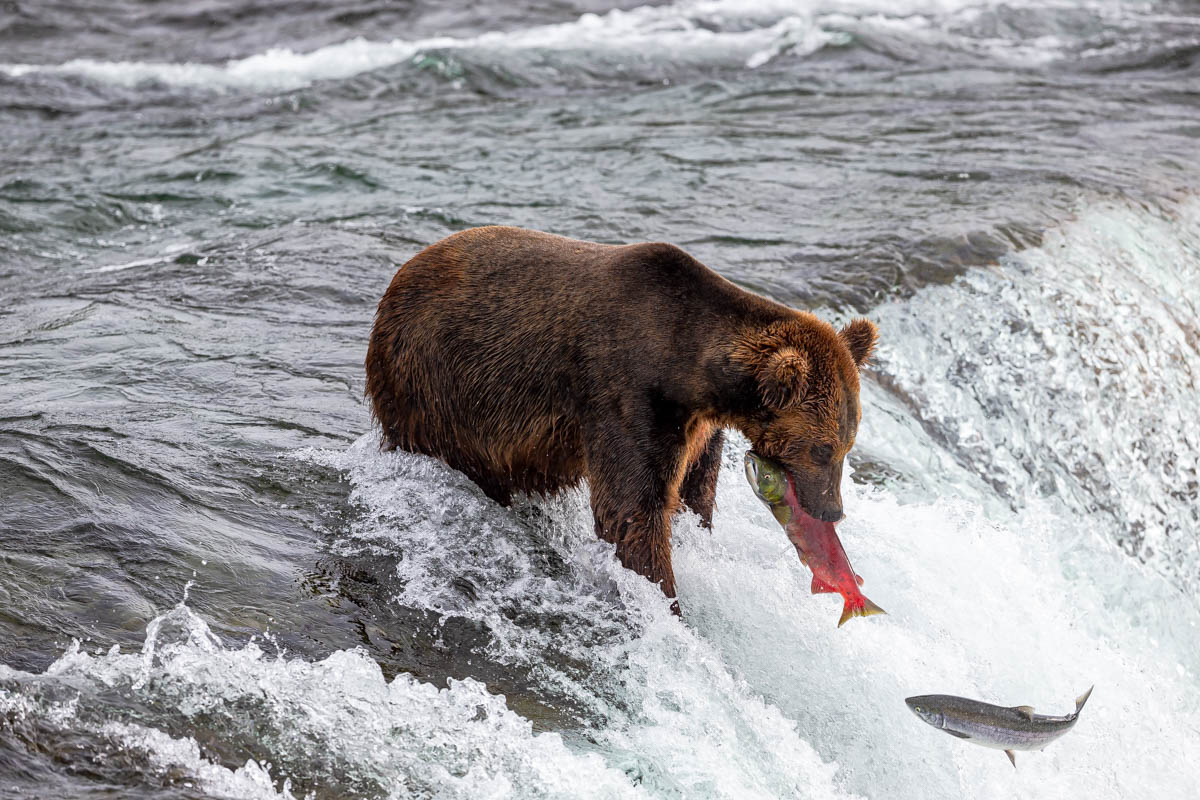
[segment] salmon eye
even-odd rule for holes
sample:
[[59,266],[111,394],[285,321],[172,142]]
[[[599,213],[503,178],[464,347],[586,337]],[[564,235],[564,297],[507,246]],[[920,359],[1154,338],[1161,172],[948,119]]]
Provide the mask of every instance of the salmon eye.
[[828,466],[831,461],[833,453],[833,448],[828,444],[822,444],[818,445],[814,445],[809,452],[814,463],[820,466]]

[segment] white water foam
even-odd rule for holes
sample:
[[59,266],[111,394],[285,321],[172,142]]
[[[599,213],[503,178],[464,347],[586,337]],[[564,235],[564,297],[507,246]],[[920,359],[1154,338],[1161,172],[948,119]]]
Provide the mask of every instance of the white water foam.
[[[52,717],[76,729],[92,725],[121,745],[147,752],[154,764],[177,767],[216,794],[239,797],[286,796],[282,778],[317,780],[326,769],[404,798],[414,786],[444,797],[645,797],[1124,798],[1147,790],[1163,796],[1196,796],[1200,777],[1184,766],[1200,758],[1196,616],[1162,580],[1146,574],[1084,525],[1033,510],[999,526],[972,504],[953,501],[906,504],[890,493],[848,484],[844,540],[872,598],[890,614],[837,626],[838,599],[809,595],[807,575],[777,526],[746,487],[737,465],[744,443],[729,444],[714,532],[684,517],[676,527],[676,568],[687,624],[671,616],[653,587],[620,568],[593,536],[580,495],[549,505],[544,529],[461,488],[461,478],[420,456],[377,454],[372,435],[347,452],[316,456],[345,463],[364,516],[347,547],[362,533],[371,547],[406,553],[397,570],[405,580],[444,592],[431,606],[460,605],[460,615],[488,619],[523,595],[531,612],[560,609],[570,623],[582,607],[628,627],[624,636],[595,637],[595,626],[565,624],[555,634],[498,627],[500,660],[545,662],[537,678],[545,691],[564,693],[586,709],[591,752],[580,751],[553,734],[539,734],[476,681],[454,682],[444,691],[402,675],[389,684],[362,651],[343,651],[317,662],[267,656],[254,644],[235,650],[218,645],[202,621],[182,606],[154,621],[142,653],[90,655],[73,648],[40,677],[3,671],[10,708],[30,683],[60,681],[84,693],[72,708],[25,705],[24,713]],[[1001,754],[952,739],[924,726],[902,705],[904,695],[945,691],[1003,703],[1031,703],[1044,713],[1068,711],[1073,697],[1093,682],[1098,686],[1075,731],[1042,753],[1021,753],[1015,773]],[[270,788],[258,763],[231,770],[206,759],[193,743],[146,722],[86,722],[88,703],[102,691],[217,726],[250,730],[272,764]],[[550,545],[568,561],[564,586],[552,587],[521,551],[540,530],[554,531]],[[475,575],[477,599],[449,599],[441,578],[459,572]],[[1143,606],[1182,618],[1190,635],[1173,638]],[[399,524],[414,508],[418,504],[444,505],[445,517]],[[566,670],[557,657],[565,653],[584,659],[583,671]]]
[[[1196,681],[1200,665],[1192,645],[1200,618],[1171,585],[1139,568],[1085,521],[1040,505],[998,524],[975,504],[954,500],[907,504],[889,492],[847,485],[847,507],[853,511],[842,531],[871,597],[891,613],[836,629],[839,599],[809,595],[807,575],[772,519],[748,491],[737,462],[746,445],[734,439],[727,450],[714,532],[703,531],[687,516],[676,525],[676,569],[687,626],[665,616],[651,588],[616,567],[604,546],[595,544],[582,496],[550,505],[553,546],[577,570],[567,577],[570,611],[607,599],[605,579],[618,587],[621,602],[609,614],[628,620],[637,638],[598,645],[586,630],[546,636],[500,625],[500,659],[547,661],[543,678],[606,720],[597,737],[618,761],[641,755],[638,769],[707,771],[721,763],[765,780],[787,762],[758,746],[783,719],[796,721],[801,739],[788,745],[794,760],[810,746],[837,766],[837,791],[872,797],[1126,797],[1131,786],[1153,787],[1179,797],[1200,790],[1200,776],[1172,766],[1200,756],[1200,694]],[[506,519],[511,532],[496,535],[495,521],[505,518],[481,499],[456,500],[433,487],[462,481],[439,464],[407,455],[376,456],[372,436],[346,454],[308,454],[348,469],[356,501],[369,511],[353,535],[416,556],[399,572],[420,587],[406,602],[442,593],[455,570],[482,577],[478,599],[458,601],[457,615],[496,621],[510,603],[548,611],[558,604],[534,568],[492,569],[496,553],[515,542],[528,549],[519,516]],[[1099,686],[1076,732],[1043,753],[1023,755],[1018,773],[997,753],[957,742],[922,725],[901,702],[906,695],[946,691],[1063,714],[1092,682]],[[591,677],[558,675],[553,664],[561,652],[590,661]],[[655,708],[654,723],[615,708],[603,689],[613,681],[622,685],[619,707]],[[686,796],[748,797],[708,778]],[[412,503],[449,509],[450,522],[421,523]],[[716,748],[702,746],[730,728],[744,730]]]
[[[753,513],[739,487],[724,494],[714,536],[697,530],[685,535],[677,556],[682,600],[694,625],[714,642],[731,667],[791,719],[823,756],[838,761],[842,788],[876,798],[986,797],[1123,798],[1152,787],[1168,795],[1189,796],[1200,790],[1200,775],[1176,766],[1200,755],[1199,661],[1193,647],[1200,617],[1169,584],[1131,566],[1118,550],[1078,520],[1037,507],[997,524],[973,504],[951,500],[907,504],[889,492],[852,485],[845,497],[850,517],[840,528],[857,570],[867,579],[863,590],[890,613],[853,629],[833,627],[841,599],[808,596],[806,574],[785,546],[748,522]],[[952,739],[921,724],[901,702],[904,696],[931,693],[958,694],[1004,705],[1033,704],[1042,713],[1067,713],[1074,697],[1094,683],[1098,688],[1074,732],[1042,753],[1019,754],[1016,773],[1001,754]]]
[[[873,310],[883,330],[877,372],[925,426],[941,432],[951,458],[1009,502],[1021,507],[1036,497],[1064,505],[1066,512],[1086,516],[1134,554],[1195,592],[1200,585],[1200,200],[1192,199],[1162,213],[1112,202],[1090,206],[1062,229],[1048,232],[1044,245],[1006,258],[995,268],[974,269],[949,286],[931,286],[910,299]],[[878,457],[912,475],[927,470],[892,447]],[[860,439],[886,447],[886,437],[872,427],[881,416],[870,418]]]
[[[54,681],[177,711],[185,717],[235,731],[251,726],[281,771],[296,762],[319,763],[348,775],[359,787],[383,789],[381,796],[398,798],[424,796],[470,799],[515,796],[538,798],[572,796],[574,786],[585,785],[593,797],[630,798],[640,795],[624,774],[605,766],[597,755],[570,753],[556,734],[533,735],[530,723],[508,710],[502,698],[490,694],[476,681],[454,682],[443,690],[403,675],[387,683],[377,665],[358,650],[340,651],[316,663],[266,656],[254,643],[239,649],[221,648],[203,621],[182,604],[151,623],[142,653],[90,655],[75,646],[38,677],[0,668],[0,677],[18,685]],[[268,769],[253,761],[233,771],[204,758],[195,740],[175,738],[145,723],[90,722],[77,703],[33,703],[17,692],[0,690],[0,713],[36,714],[77,731],[92,729],[125,748],[144,753],[159,770],[182,769],[204,790],[216,795],[248,798],[293,797],[287,781],[272,781]]]
[[99,727],[98,732],[119,747],[143,755],[148,761],[151,769],[159,775],[181,770],[191,778],[183,780],[184,788],[191,788],[195,785],[214,796],[238,798],[242,800],[296,800],[287,780],[277,789],[269,770],[249,759],[244,766],[232,770],[216,764],[204,757],[197,742],[190,738],[174,738],[162,731],[136,724],[120,723],[107,723]]
[[[633,776],[653,796],[744,798],[845,796],[832,780],[837,767],[823,763],[790,721],[760,699],[722,661],[709,642],[678,621],[657,588],[615,563],[610,546],[597,541],[583,492],[571,492],[550,503],[508,511],[499,509],[458,473],[431,459],[402,453],[380,454],[375,434],[362,437],[349,451],[303,451],[296,456],[346,471],[353,487],[350,500],[364,512],[350,527],[349,552],[359,545],[405,555],[397,570],[404,585],[396,602],[477,621],[494,634],[487,655],[505,665],[531,667],[542,690],[582,711],[589,739],[597,743],[608,762]],[[564,565],[556,570],[535,554],[551,550]],[[464,577],[475,587],[467,594],[457,588]],[[589,796],[583,786],[573,796]]]
[[[302,54],[283,47],[221,64],[112,61],[77,59],[58,64],[0,64],[0,70],[14,77],[38,73],[72,75],[126,87],[155,83],[176,87],[209,89],[292,90],[323,80],[337,80],[406,62],[421,63],[423,54],[470,51],[501,54],[572,51],[599,56],[602,63],[593,68],[618,71],[622,60],[666,61],[677,65],[721,64],[759,67],[785,52],[806,56],[827,46],[849,43],[851,32],[898,28],[911,32],[927,32],[938,26],[936,21],[958,14],[969,14],[998,3],[983,4],[969,0],[908,0],[899,4],[877,0],[694,0],[661,6],[643,6],[628,10],[614,9],[602,15],[586,13],[575,21],[460,38],[441,36],[418,40],[371,41],[360,37]],[[1049,40],[1031,43],[987,41],[981,44],[995,55],[1009,54],[1014,58],[1047,60],[1057,53],[1059,43]],[[947,35],[935,32],[922,35],[942,42]]]
[[634,56],[711,61],[755,59],[756,65],[767,60],[760,52],[807,47],[815,51],[832,39],[813,30],[811,23],[801,16],[787,15],[761,27],[731,31],[712,30],[703,24],[723,21],[722,13],[729,4],[707,2],[660,7],[648,5],[627,11],[616,9],[601,15],[585,14],[574,22],[544,25],[510,32],[492,32],[461,38],[443,36],[411,41],[398,39],[377,43],[361,37],[303,54],[282,47],[220,65],[190,63],[116,62],[79,59],[56,65],[4,64],[0,69],[15,77],[36,73],[69,74],[129,87],[148,82],[194,88],[287,90],[303,87],[320,80],[335,80],[417,59],[423,53],[466,50],[487,51],[598,51]]

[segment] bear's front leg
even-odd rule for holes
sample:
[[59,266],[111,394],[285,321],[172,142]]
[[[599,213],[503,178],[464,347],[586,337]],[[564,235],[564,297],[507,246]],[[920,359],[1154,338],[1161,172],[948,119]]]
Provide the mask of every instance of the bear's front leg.
[[[670,516],[676,504],[677,488],[669,485],[672,476],[678,472],[670,462],[673,454],[648,453],[625,442],[615,442],[611,439],[589,445],[588,476],[597,535],[604,540],[613,543],[622,565],[658,584],[666,597],[673,598],[677,595],[671,561]],[[678,613],[677,605],[672,608]]]
[[676,597],[675,583],[671,561],[670,533],[665,509],[656,512],[630,509],[622,512],[614,511],[598,511],[594,507],[597,534],[604,540],[615,544],[617,557],[625,568],[632,570],[659,585],[664,594],[671,599]]
[[715,502],[715,494],[722,456],[724,437],[723,431],[719,429],[714,431],[695,459],[689,464],[679,491],[680,497],[685,504],[700,517],[701,523],[705,528],[711,528]]

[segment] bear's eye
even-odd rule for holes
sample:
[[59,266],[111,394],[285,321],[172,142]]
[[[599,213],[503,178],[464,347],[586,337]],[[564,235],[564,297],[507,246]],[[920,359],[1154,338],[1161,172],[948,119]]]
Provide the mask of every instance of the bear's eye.
[[827,444],[821,444],[812,446],[810,453],[813,462],[820,466],[826,466],[830,464],[833,453],[833,449],[831,445]]

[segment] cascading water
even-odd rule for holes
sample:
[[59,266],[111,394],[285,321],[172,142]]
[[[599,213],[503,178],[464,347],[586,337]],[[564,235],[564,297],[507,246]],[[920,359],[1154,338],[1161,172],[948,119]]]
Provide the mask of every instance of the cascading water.
[[[1197,379],[1200,361],[1200,203],[1189,200],[1168,210],[1135,209],[1111,204],[1086,209],[1066,232],[1051,232],[1044,246],[1007,259],[1003,268],[973,271],[948,287],[931,287],[909,302],[878,308],[875,313],[905,345],[885,348],[879,373],[880,381],[914,412],[915,418],[956,462],[1016,508],[1040,498],[1100,527],[1132,555],[1175,580],[1191,599],[1200,587],[1200,409]],[[866,438],[886,442],[886,435]]]

